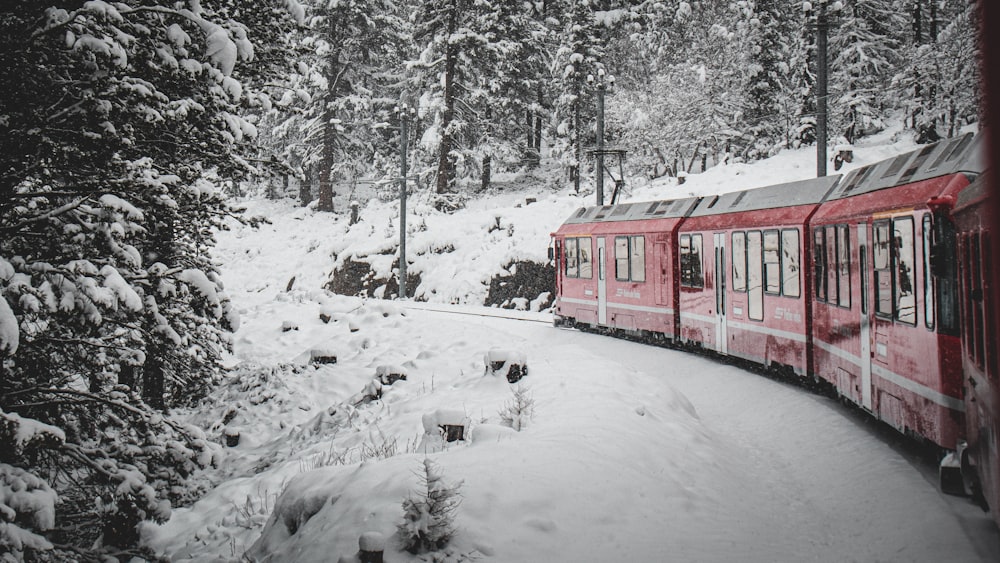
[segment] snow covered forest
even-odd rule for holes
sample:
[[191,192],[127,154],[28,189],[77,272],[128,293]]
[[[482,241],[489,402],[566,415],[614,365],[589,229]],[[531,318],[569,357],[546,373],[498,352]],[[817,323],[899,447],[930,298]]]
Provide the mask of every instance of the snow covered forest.
[[140,541],[140,522],[167,522],[173,508],[189,506],[214,484],[202,474],[225,454],[216,434],[172,416],[220,390],[241,318],[223,287],[213,250],[217,233],[238,222],[253,224],[267,218],[245,216],[234,202],[248,193],[294,198],[318,211],[341,213],[362,184],[392,198],[399,184],[401,119],[409,126],[411,190],[429,193],[427,202],[440,211],[456,211],[504,178],[544,174],[543,184],[571,185],[594,174],[585,152],[596,144],[595,76],[616,77],[607,94],[604,144],[628,151],[626,176],[649,179],[701,172],[725,162],[752,162],[816,143],[816,27],[820,8],[829,17],[829,142],[849,145],[885,130],[893,119],[919,144],[939,140],[985,118],[980,98],[977,4],[968,0],[537,0],[64,0],[5,0],[0,8],[0,372],[0,561],[154,559],[160,554]]

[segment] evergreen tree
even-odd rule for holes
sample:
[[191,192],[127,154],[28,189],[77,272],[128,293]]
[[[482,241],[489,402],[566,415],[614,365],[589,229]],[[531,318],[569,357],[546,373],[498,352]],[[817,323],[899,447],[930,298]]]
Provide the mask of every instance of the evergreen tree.
[[886,125],[884,121],[889,106],[883,97],[901,60],[899,56],[900,39],[896,32],[906,28],[906,17],[893,6],[893,0],[853,0],[846,3],[831,39],[830,106],[830,131],[837,132],[849,143],[853,143],[858,136],[879,131]]
[[[232,211],[214,186],[222,178],[238,181],[254,170],[247,158],[257,128],[240,115],[268,103],[252,86],[269,79],[272,65],[283,56],[266,47],[289,21],[287,11],[220,0],[211,4],[137,1],[111,4],[98,0],[68,7],[28,1],[4,3],[0,16],[0,69],[6,90],[0,102],[0,323],[0,427],[0,450],[11,455],[0,460],[3,475],[41,475],[58,497],[54,529],[38,521],[33,532],[47,538],[33,549],[77,553],[136,549],[138,521],[166,518],[171,503],[185,502],[194,491],[185,483],[200,464],[211,460],[211,446],[198,431],[173,424],[155,410],[195,400],[207,391],[237,322],[209,255],[214,231]],[[38,427],[46,439],[24,441]]]
[[428,109],[433,117],[433,150],[437,155],[438,162],[435,183],[435,193],[442,194],[454,191],[456,169],[460,155],[456,148],[456,138],[460,137],[466,123],[457,110],[461,92],[469,87],[467,69],[461,64],[463,57],[478,40],[466,27],[470,21],[472,0],[446,0],[442,2],[428,0],[419,3],[416,13],[414,36],[420,50],[418,59],[409,64],[420,72],[422,86],[428,90],[430,96]]
[[517,140],[532,137],[533,122],[524,118],[535,109],[534,100],[541,85],[545,62],[539,54],[544,48],[544,30],[521,0],[495,0],[491,2],[479,1],[472,6],[476,13],[470,22],[470,31],[482,39],[469,47],[468,66],[475,85],[468,93],[468,102],[466,106],[473,116],[470,123],[473,136],[469,141],[481,164],[481,187],[486,190],[490,183],[492,166],[495,159],[507,167],[515,167],[521,163],[526,150],[519,147]]
[[790,34],[789,19],[780,0],[750,0],[741,3],[742,26],[748,37],[747,46],[747,56],[744,91],[746,108],[744,114],[751,158],[763,158],[771,155],[783,137],[784,127],[782,115],[789,110],[784,88],[789,73],[787,38]]
[[558,95],[555,105],[556,135],[553,151],[568,171],[570,179],[579,191],[583,163],[584,123],[594,123],[594,105],[586,102],[594,99],[587,81],[587,76],[596,76],[601,68],[604,51],[591,0],[571,0],[566,11],[561,42],[555,57],[554,72],[558,88]]
[[[895,95],[900,99],[921,142],[932,142],[943,137],[955,136],[961,126],[977,119],[982,108],[979,78],[980,63],[979,59],[978,8],[973,4],[963,3],[957,7],[954,2],[936,3],[931,3],[926,15],[920,19],[922,33],[916,34],[917,20],[914,15],[914,43],[908,47],[905,67],[894,76]],[[919,7],[924,4],[917,1],[914,14]]]

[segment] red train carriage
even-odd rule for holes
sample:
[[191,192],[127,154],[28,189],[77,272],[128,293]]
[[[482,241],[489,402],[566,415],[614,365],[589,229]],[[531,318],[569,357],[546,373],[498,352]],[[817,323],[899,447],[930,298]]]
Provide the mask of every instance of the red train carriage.
[[996,308],[1000,290],[994,276],[996,271],[992,229],[997,223],[992,173],[982,176],[959,194],[952,215],[957,233],[957,254],[959,289],[959,307],[961,312],[962,364],[965,379],[964,396],[966,423],[966,443],[959,446],[962,474],[972,491],[992,508],[994,518],[1000,526],[1000,372],[998,366],[996,340]]
[[675,235],[679,223],[699,201],[695,198],[598,207],[581,208],[553,234],[557,268],[557,296],[555,314],[557,324],[576,324],[620,330],[631,333],[652,333],[672,340],[676,333],[676,312],[677,288],[673,274]]
[[974,157],[980,144],[971,134],[902,155],[854,171],[841,182],[813,218],[809,235],[813,250],[812,314],[815,374],[835,386],[838,393],[903,432],[919,435],[945,448],[954,449],[963,429],[961,381],[954,272],[936,266],[935,257],[941,255],[953,233],[941,206],[968,185],[967,165],[982,171],[982,162]]
[[837,183],[838,175],[703,198],[678,231],[679,276],[680,340],[724,354],[743,358],[768,366],[785,366],[801,376],[809,372],[808,335],[809,303],[807,299],[809,251],[803,228],[820,203]]

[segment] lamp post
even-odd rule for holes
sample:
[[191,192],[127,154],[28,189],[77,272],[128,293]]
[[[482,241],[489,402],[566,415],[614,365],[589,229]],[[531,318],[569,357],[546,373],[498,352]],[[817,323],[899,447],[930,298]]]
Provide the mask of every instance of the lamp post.
[[593,75],[588,75],[587,82],[596,87],[598,103],[597,106],[597,116],[596,149],[595,153],[596,159],[596,199],[599,206],[604,205],[604,115],[605,95],[606,91],[614,86],[615,78],[611,75],[605,76],[605,70],[602,68],[598,70],[598,75],[596,81]]
[[407,147],[408,133],[407,128],[408,122],[416,117],[416,110],[404,103],[400,106],[395,106],[394,111],[400,121],[400,154],[401,162],[400,191],[399,266],[399,293],[398,298],[403,299],[407,298],[406,279],[407,275],[406,248],[406,209],[407,187]]

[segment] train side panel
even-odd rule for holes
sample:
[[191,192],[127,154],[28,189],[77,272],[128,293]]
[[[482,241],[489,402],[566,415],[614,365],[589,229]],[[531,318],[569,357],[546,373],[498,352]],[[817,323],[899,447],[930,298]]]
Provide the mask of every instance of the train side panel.
[[596,329],[618,330],[633,334],[654,335],[670,340],[676,339],[677,321],[677,285],[675,279],[675,233],[682,218],[698,200],[690,198],[638,204],[625,204],[581,209],[553,234],[557,268],[557,299],[555,308],[557,323],[581,324]]
[[964,398],[966,409],[966,448],[961,458],[963,472],[976,486],[991,510],[995,521],[1000,527],[1000,372],[998,366],[996,338],[996,307],[1000,298],[1000,287],[997,283],[994,229],[997,219],[995,204],[996,194],[990,192],[995,176],[990,174],[977,180],[959,196],[953,215],[957,233],[957,257],[959,272],[959,301],[962,314],[961,332],[962,336],[961,363],[965,379]]
[[809,262],[809,247],[805,244],[804,229],[818,205],[837,183],[839,177],[827,177],[726,194],[713,199],[705,198],[683,223],[678,233],[680,337],[683,342],[727,355],[746,359],[766,366],[785,369],[800,375],[809,374],[809,304],[806,291],[811,273],[804,265]]
[[832,384],[840,394],[901,431],[921,436],[947,449],[954,449],[964,430],[960,367],[956,360],[959,342],[954,329],[954,313],[949,296],[940,296],[952,282],[934,274],[931,262],[935,249],[937,218],[927,202],[954,197],[969,182],[964,174],[952,174],[904,185],[838,198],[823,204],[814,218],[810,237],[813,248],[813,350],[816,375]]

